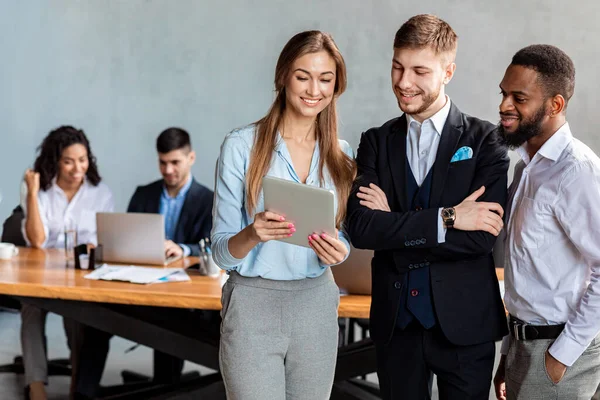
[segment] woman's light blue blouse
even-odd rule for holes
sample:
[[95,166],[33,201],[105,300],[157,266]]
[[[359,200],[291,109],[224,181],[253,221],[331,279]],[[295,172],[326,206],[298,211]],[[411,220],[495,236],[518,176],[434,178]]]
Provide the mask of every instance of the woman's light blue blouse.
[[[215,198],[213,213],[213,227],[211,236],[213,260],[223,269],[229,271],[234,270],[246,277],[259,277],[275,280],[295,280],[320,276],[328,266],[321,263],[314,251],[310,248],[290,244],[274,240],[258,244],[245,258],[239,259],[232,256],[228,248],[228,240],[254,221],[254,216],[247,213],[245,200],[246,186],[246,175],[255,133],[255,124],[228,133],[222,145],[216,173]],[[294,169],[291,158],[284,140],[279,136],[270,167],[267,175],[301,183]],[[320,187],[318,172],[320,150],[316,144],[306,184]],[[324,181],[322,187],[333,190],[335,194],[335,206],[337,210],[337,192],[328,172],[324,170]],[[340,148],[352,158],[353,150],[346,141],[340,140]],[[256,209],[256,213],[264,211],[264,200],[261,192]],[[339,238],[349,248],[348,238],[340,229]]]

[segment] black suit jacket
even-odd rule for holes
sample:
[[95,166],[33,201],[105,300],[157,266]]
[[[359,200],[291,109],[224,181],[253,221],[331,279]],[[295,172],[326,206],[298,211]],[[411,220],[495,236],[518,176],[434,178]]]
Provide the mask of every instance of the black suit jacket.
[[[452,104],[440,141],[434,165],[430,198],[430,208],[419,211],[410,210],[406,196],[406,148],[407,120],[405,115],[389,121],[379,128],[373,128],[363,133],[357,153],[358,175],[349,198],[346,227],[354,247],[375,250],[372,266],[371,338],[388,343],[393,332],[397,315],[402,278],[413,264],[429,265],[430,270],[433,304],[439,326],[450,342],[456,345],[469,345],[501,339],[508,331],[492,255],[495,236],[481,231],[470,232],[448,229],[445,243],[437,244],[439,208],[455,206],[482,185],[487,189],[479,201],[497,202],[504,207],[507,195],[507,172],[509,164],[506,147],[501,144],[494,126],[490,123],[463,114]],[[391,213],[369,209],[360,205],[356,194],[360,186],[368,186],[369,182],[377,185],[386,193]],[[449,163],[455,151],[464,146],[470,146],[473,151],[472,159]]]
[[[190,247],[191,255],[196,256],[200,254],[199,246],[198,242],[204,238],[209,238],[212,227],[212,213],[214,193],[209,189],[201,185],[194,179],[186,196],[184,203],[175,231],[174,242],[184,244]],[[138,186],[131,199],[128,208],[127,212],[154,213],[159,213],[160,199],[163,188],[163,180],[159,180],[144,186]]]

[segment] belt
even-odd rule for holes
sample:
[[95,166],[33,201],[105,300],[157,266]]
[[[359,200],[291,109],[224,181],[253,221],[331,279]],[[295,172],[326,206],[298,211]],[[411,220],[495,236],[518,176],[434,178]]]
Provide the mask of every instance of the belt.
[[553,339],[555,339],[560,335],[566,324],[554,325],[532,325],[516,318],[511,315],[509,319],[509,330],[511,335],[517,340]]

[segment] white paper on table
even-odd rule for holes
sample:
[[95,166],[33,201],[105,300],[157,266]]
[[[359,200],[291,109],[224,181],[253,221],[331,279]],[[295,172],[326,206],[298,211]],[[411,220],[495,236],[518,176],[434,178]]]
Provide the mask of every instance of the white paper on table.
[[[190,280],[185,271],[181,268],[160,268],[133,266],[117,266],[105,264],[83,277],[87,279],[98,280],[121,281],[142,284]],[[176,274],[172,281],[170,276]]]

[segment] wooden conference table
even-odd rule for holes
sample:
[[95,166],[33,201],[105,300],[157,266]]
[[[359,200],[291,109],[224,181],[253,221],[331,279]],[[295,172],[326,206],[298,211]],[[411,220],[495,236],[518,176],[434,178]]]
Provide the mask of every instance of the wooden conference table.
[[[20,247],[18,256],[10,260],[0,260],[0,294],[14,296],[20,300],[147,346],[202,365],[218,371],[218,338],[197,336],[191,337],[169,329],[169,321],[159,324],[136,319],[115,309],[113,305],[124,305],[211,310],[221,310],[220,300],[223,277],[201,276],[197,270],[187,270],[192,282],[184,282],[143,285],[119,282],[94,281],[82,277],[89,272],[65,266],[64,251],[55,249],[42,250]],[[369,338],[340,347],[332,399],[346,400],[355,399],[369,400],[378,399],[376,388],[354,378],[375,371],[375,354],[373,342]],[[181,384],[181,388],[157,395],[161,391],[145,392],[112,396],[111,399],[166,399],[193,391],[194,398],[213,399],[224,399],[221,377],[216,373],[199,378],[191,384]],[[345,295],[340,298],[339,317],[368,319],[371,297],[364,295]],[[198,262],[198,258],[190,257],[174,263],[168,266],[186,268]],[[496,269],[499,279],[503,281],[503,269]]]
[[[192,282],[163,283],[151,285],[138,285],[119,282],[96,281],[83,278],[89,271],[65,267],[65,260],[62,250],[54,249],[43,250],[28,248],[19,248],[19,255],[10,260],[0,260],[0,294],[27,297],[32,297],[93,302],[165,307],[190,308],[208,310],[221,310],[221,278],[201,276],[193,270],[188,271]],[[370,296],[347,295],[340,298],[339,317],[356,318],[369,318]],[[198,262],[197,258],[189,257],[170,264],[169,268],[186,268]]]
[[[211,338],[189,337],[170,330],[168,320],[159,325],[137,320],[114,309],[113,305],[128,305],[209,310],[221,310],[220,300],[223,277],[213,277],[201,276],[197,270],[187,270],[192,282],[183,282],[142,285],[119,282],[96,281],[83,278],[89,271],[66,267],[63,250],[54,249],[42,250],[21,247],[17,256],[10,260],[0,260],[0,294],[13,296],[23,301],[97,328],[213,369],[218,371],[218,342]],[[340,348],[336,373],[336,386],[332,398],[345,399],[370,399],[370,394],[359,395],[354,385],[345,381],[375,371],[374,351],[371,340],[367,339]],[[363,295],[345,295],[340,298],[339,316],[343,318],[368,318],[371,298]],[[223,398],[219,388],[219,373],[214,376],[203,377],[204,382],[196,382],[195,388],[206,389],[198,398]],[[168,265],[171,267],[189,267],[197,262],[198,258],[190,257]],[[136,396],[110,398],[150,398],[147,393]]]

